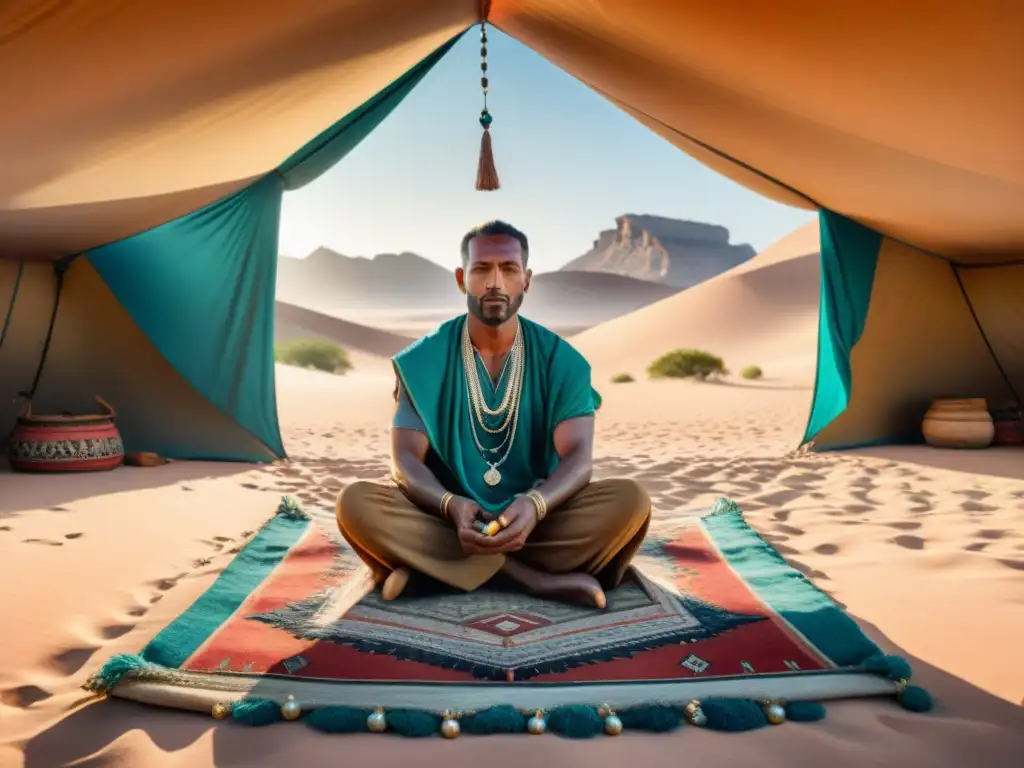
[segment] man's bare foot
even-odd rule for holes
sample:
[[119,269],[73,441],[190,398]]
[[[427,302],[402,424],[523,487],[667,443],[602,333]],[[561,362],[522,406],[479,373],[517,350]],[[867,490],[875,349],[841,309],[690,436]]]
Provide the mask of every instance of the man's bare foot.
[[394,600],[401,595],[408,583],[410,578],[410,573],[408,569],[404,568],[398,568],[390,573],[385,580],[382,586],[382,596],[383,600],[388,601]]
[[547,574],[508,557],[502,570],[536,596],[593,606],[603,610],[606,606],[606,595],[597,580],[586,573]]

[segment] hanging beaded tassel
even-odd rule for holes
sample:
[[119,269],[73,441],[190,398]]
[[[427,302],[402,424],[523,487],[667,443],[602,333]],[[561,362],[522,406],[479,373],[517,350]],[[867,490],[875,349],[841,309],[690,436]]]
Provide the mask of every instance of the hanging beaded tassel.
[[479,120],[483,130],[479,159],[476,189],[480,191],[493,191],[501,188],[494,160],[491,138],[489,129],[493,119],[488,109],[487,102],[487,97],[489,90],[489,80],[487,74],[487,41],[486,20],[482,19],[480,24],[481,34],[481,78],[480,82],[483,94],[483,107]]

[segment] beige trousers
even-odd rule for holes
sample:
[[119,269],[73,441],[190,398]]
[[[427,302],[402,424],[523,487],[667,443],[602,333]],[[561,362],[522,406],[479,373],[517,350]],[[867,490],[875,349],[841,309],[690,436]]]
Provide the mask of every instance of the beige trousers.
[[[344,488],[337,501],[337,516],[340,532],[379,580],[403,565],[458,589],[473,591],[501,571],[506,555],[467,555],[462,551],[454,526],[436,514],[421,510],[397,488],[360,480]],[[517,560],[548,573],[586,572],[597,577],[606,590],[618,586],[647,531],[651,508],[649,497],[642,487],[632,480],[612,479],[592,482],[538,524],[525,547],[513,555]]]

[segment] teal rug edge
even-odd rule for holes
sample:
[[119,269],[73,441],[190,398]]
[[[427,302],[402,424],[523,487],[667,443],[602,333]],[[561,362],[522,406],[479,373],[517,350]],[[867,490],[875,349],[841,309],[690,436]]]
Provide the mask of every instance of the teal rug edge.
[[882,653],[879,647],[866,636],[854,620],[830,597],[805,576],[786,562],[776,549],[747,523],[739,506],[730,500],[722,499],[701,522],[715,545],[729,564],[761,599],[837,667],[858,667],[867,659]]
[[146,661],[166,668],[175,669],[181,667],[218,628],[227,621],[274,570],[311,524],[310,520],[277,514],[247,543],[212,584],[189,607],[162,630],[145,646],[140,655]]

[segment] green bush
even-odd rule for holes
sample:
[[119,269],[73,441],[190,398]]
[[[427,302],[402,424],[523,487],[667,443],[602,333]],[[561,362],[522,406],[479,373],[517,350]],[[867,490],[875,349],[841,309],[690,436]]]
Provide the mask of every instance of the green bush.
[[651,378],[695,378],[702,381],[712,377],[722,376],[728,374],[722,359],[706,351],[689,349],[680,349],[665,354],[649,365],[648,373]]
[[743,379],[754,380],[762,378],[763,372],[759,366],[751,365],[744,368],[740,374]]
[[636,380],[628,373],[618,373],[612,377],[611,382],[614,383],[631,383]]
[[338,374],[343,374],[352,368],[347,352],[340,346],[332,342],[320,339],[300,339],[291,341],[275,344],[275,360],[281,363],[309,369],[313,369]]

